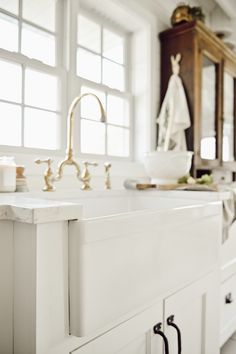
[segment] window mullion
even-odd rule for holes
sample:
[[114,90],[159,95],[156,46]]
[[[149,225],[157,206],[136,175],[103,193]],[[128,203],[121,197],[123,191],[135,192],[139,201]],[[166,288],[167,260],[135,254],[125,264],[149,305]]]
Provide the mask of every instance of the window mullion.
[[18,37],[18,52],[21,53],[22,43],[22,22],[23,6],[23,0],[19,0],[19,19],[18,17],[19,22]]
[[101,61],[101,85],[103,82],[103,31],[104,33],[103,29],[103,25],[102,24],[100,29],[101,33],[101,51],[100,55]]
[[[107,121],[103,124],[105,124],[105,154],[107,157],[108,153],[108,125]],[[106,107],[105,105],[105,110],[107,113],[107,108],[108,104],[107,106],[108,98],[108,94],[106,91],[105,101]]]
[[125,56],[124,60],[125,64],[125,90],[130,92],[130,81],[131,83],[130,76],[131,70],[130,65],[131,61],[130,54],[130,49],[129,51],[130,46],[127,44],[129,44],[129,40],[128,36],[126,36],[125,41]]
[[25,125],[25,67],[26,66],[22,65],[22,104],[21,108],[22,114],[22,119],[21,130],[22,128],[21,135],[21,144],[24,148],[25,144],[25,139],[24,135]]

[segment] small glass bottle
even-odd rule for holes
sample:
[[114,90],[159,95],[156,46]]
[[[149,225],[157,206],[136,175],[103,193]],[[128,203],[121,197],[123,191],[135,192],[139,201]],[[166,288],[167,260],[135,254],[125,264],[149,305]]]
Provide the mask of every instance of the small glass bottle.
[[15,192],[16,188],[16,166],[15,162],[14,157],[11,157],[3,156],[1,157],[0,158],[0,192]]

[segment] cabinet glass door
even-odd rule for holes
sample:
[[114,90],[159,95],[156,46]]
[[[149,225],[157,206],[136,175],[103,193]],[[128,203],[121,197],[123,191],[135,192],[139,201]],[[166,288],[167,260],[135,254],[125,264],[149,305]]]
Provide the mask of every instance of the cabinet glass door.
[[201,136],[200,151],[200,155],[202,159],[214,160],[217,156],[216,149],[216,64],[207,57],[203,55],[202,60],[202,73],[201,106]]
[[234,161],[234,107],[235,103],[234,102],[234,77],[232,77],[229,73],[225,72],[224,73],[224,88],[223,111],[223,152],[222,150],[223,157],[223,161]]

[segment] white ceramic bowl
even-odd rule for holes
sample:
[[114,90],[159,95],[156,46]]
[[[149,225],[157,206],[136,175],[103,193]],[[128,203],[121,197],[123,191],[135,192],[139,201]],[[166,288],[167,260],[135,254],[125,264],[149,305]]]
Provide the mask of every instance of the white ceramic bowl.
[[176,183],[179,178],[189,173],[191,167],[193,152],[189,151],[154,151],[147,153],[145,158],[144,163],[147,175],[151,178],[151,183],[162,184],[169,184]]

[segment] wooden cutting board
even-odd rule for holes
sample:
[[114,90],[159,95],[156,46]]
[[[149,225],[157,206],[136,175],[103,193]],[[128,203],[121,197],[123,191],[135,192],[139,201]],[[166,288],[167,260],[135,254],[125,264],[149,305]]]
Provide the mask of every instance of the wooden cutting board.
[[196,191],[217,191],[218,189],[217,185],[215,184],[206,185],[204,184],[177,184],[179,183],[173,184],[164,184],[160,185],[156,184],[151,184],[145,183],[147,184],[138,183],[136,186],[137,189],[140,190],[154,189],[157,190],[177,190]]

